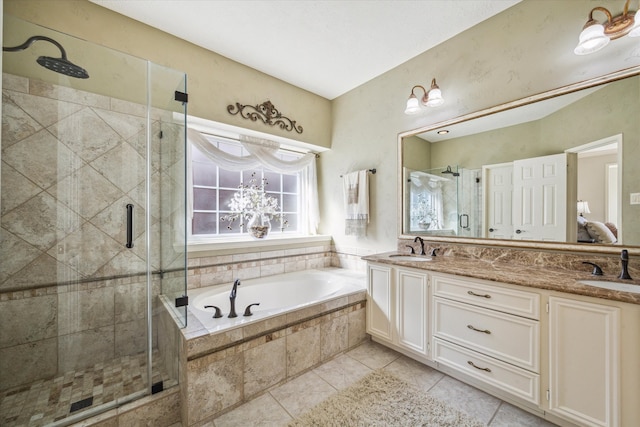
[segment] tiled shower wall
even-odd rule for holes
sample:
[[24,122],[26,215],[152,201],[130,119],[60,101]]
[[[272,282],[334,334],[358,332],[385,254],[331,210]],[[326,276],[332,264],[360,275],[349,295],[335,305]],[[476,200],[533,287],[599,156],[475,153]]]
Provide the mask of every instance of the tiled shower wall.
[[[140,353],[146,349],[146,290],[145,207],[146,106],[12,75],[3,74],[2,149],[0,271],[0,382],[3,388],[9,388],[120,356]],[[158,270],[162,261],[165,269],[174,263],[179,265],[180,255],[168,244],[160,252],[160,223],[175,215],[170,196],[166,200],[151,198],[152,216],[152,270]],[[172,156],[162,157],[157,147],[152,154],[152,194],[161,195],[160,185],[171,185]],[[171,113],[153,109],[152,136],[157,139],[161,128],[165,134],[175,133],[180,127],[170,123]],[[135,206],[134,248],[126,249],[126,209],[128,202]],[[160,278],[154,274],[153,296],[160,294]]]

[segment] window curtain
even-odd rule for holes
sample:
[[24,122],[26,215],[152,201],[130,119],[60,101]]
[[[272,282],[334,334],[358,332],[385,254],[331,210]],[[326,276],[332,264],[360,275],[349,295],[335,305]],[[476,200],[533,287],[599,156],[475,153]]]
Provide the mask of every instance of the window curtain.
[[[317,179],[315,153],[309,153],[296,160],[286,161],[281,159],[276,156],[280,146],[277,142],[253,137],[243,136],[239,141],[250,155],[244,156],[235,156],[220,150],[216,147],[201,133],[188,127],[187,131],[188,145],[188,164],[191,164],[190,145],[194,145],[206,156],[213,161],[220,167],[227,170],[238,171],[262,167],[280,173],[288,174],[301,172],[301,189],[307,196],[305,205],[300,213],[300,218],[307,218],[306,228],[309,234],[317,234],[319,222],[319,212],[317,188]],[[187,180],[188,196],[188,216],[193,219],[193,182],[191,174],[188,174]]]

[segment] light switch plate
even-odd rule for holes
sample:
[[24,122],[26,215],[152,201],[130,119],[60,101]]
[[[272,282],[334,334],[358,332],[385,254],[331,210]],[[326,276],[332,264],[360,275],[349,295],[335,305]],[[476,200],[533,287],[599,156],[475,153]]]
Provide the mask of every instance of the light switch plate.
[[640,193],[630,193],[630,203],[631,205],[635,205],[640,204]]

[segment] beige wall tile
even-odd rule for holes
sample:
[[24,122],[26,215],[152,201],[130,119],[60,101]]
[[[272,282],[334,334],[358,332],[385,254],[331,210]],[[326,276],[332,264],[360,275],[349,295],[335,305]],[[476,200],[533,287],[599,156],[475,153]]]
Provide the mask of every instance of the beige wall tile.
[[140,282],[126,285],[120,285],[115,287],[114,298],[115,323],[120,323],[137,319],[146,318],[147,304],[146,283]]
[[186,400],[189,425],[204,420],[225,409],[243,400],[243,363],[241,354],[237,354],[219,360],[206,356],[195,360],[188,363],[186,375],[188,387]]
[[102,328],[87,330],[59,337],[58,356],[58,372],[65,372],[73,370],[86,368],[100,362],[113,359],[114,355],[114,326],[110,325]]
[[354,347],[367,339],[366,328],[366,311],[364,308],[360,308],[349,313],[348,316],[348,347],[350,348]]
[[129,405],[126,405],[119,410],[118,421],[118,426],[147,426],[151,427],[160,426],[169,426],[180,421],[180,409],[181,405],[180,398],[180,394],[174,390],[168,390],[162,393],[162,397],[154,396],[148,397]]
[[348,347],[348,315],[343,315],[325,322],[321,323],[321,334],[320,338],[321,342],[321,360],[325,360],[347,349]]
[[101,287],[94,289],[63,293],[58,294],[58,329],[60,335],[65,335],[81,331],[98,328],[114,324],[114,287]]
[[58,361],[57,356],[57,341],[55,337],[26,344],[0,349],[0,389],[6,389],[10,388],[44,378],[51,377],[56,374]]
[[312,327],[300,330],[287,336],[287,376],[290,377],[302,372],[314,366],[320,362],[321,353],[320,338],[320,324]]
[[12,346],[41,340],[57,336],[58,329],[57,314],[57,299],[55,295],[44,296],[10,301],[4,301],[0,302],[0,348]]
[[145,318],[127,322],[115,324],[115,337],[114,352],[116,357],[138,354],[145,352],[147,348],[147,323]]
[[287,372],[286,365],[286,340],[284,337],[244,351],[244,397],[247,399],[256,394],[284,380]]

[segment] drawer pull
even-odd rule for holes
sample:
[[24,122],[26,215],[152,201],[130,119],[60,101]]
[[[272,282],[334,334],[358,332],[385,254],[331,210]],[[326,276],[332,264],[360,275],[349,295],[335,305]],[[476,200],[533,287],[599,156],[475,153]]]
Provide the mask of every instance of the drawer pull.
[[491,295],[487,294],[479,294],[475,293],[472,291],[468,291],[468,294],[474,296],[486,298],[488,299],[491,298]]
[[483,368],[476,365],[471,361],[466,362],[473,367],[479,370],[482,370],[487,372],[491,372],[491,369],[489,368]]
[[475,331],[484,333],[489,334],[491,334],[491,331],[489,330],[483,329],[485,330],[475,328],[475,327],[471,325],[467,325],[468,328]]

